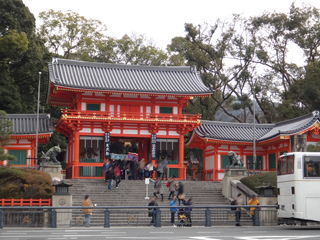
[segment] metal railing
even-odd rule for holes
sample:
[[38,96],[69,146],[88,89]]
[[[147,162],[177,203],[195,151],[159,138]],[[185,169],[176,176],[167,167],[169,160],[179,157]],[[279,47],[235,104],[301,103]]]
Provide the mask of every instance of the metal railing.
[[136,121],[160,122],[181,123],[198,123],[201,116],[200,114],[163,114],[132,112],[114,112],[92,111],[81,111],[75,110],[65,109],[61,111],[61,119],[79,120],[82,119],[89,119],[92,121],[115,121],[119,122],[129,120],[133,122]]
[[[78,225],[83,225],[83,215],[82,211],[83,207],[0,207],[0,228],[16,226],[23,227],[47,227],[56,228],[63,225],[73,226]],[[270,225],[275,218],[277,210],[277,205],[263,205],[255,206],[243,205],[239,206],[233,205],[217,205],[215,206],[188,206],[192,208],[192,225],[210,227],[216,225],[229,225],[235,223],[235,212],[234,208],[241,208],[241,215],[242,213],[241,224],[259,226],[262,225]],[[112,226],[143,225],[151,225],[148,221],[154,218],[152,225],[155,227],[159,227],[170,224],[170,206],[97,206],[95,207],[84,207],[87,209],[92,209],[95,219],[92,223],[92,225],[108,228]],[[248,210],[255,207],[256,209],[252,218],[248,216]],[[183,224],[176,215],[176,224]],[[177,206],[178,211],[185,208],[186,206]],[[150,217],[148,209],[155,209]],[[270,222],[263,220],[265,219],[271,219]]]

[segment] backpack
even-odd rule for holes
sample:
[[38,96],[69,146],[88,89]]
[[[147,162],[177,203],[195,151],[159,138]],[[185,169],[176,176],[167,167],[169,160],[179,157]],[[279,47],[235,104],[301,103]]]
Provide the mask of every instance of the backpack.
[[[236,205],[236,200],[232,200],[231,203],[231,205]],[[236,210],[236,207],[231,207],[231,210]]]

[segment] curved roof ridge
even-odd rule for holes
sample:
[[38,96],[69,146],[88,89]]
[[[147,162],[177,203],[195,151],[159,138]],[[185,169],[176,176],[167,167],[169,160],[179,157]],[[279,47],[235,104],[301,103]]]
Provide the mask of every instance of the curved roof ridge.
[[[202,120],[200,121],[206,124],[212,124],[219,125],[230,126],[249,127],[253,127],[253,123],[247,123],[231,122],[218,121],[206,120]],[[275,124],[271,123],[256,123],[256,127],[274,127]]]
[[134,69],[150,71],[175,71],[188,72],[192,72],[197,73],[197,72],[193,66],[159,66],[139,65],[119,64],[100,62],[91,62],[79,60],[66,59],[58,58],[53,58],[52,63],[53,64],[60,64],[75,65],[80,66],[95,67],[99,68],[103,67],[107,68],[128,69]]
[[302,120],[307,119],[311,117],[316,118],[320,118],[316,116],[315,117],[315,113],[316,111],[309,113],[298,117],[286,120],[285,120],[275,123],[276,126],[284,125],[296,122]]

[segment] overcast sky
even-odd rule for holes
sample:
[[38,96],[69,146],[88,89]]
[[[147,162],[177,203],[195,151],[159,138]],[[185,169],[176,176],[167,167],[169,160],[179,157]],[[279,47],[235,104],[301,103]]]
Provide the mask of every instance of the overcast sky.
[[85,17],[99,20],[107,26],[107,32],[109,36],[120,38],[125,34],[132,35],[143,35],[154,43],[156,47],[164,48],[169,44],[172,38],[176,36],[184,36],[184,23],[192,23],[196,24],[213,23],[218,19],[227,19],[231,17],[233,13],[240,14],[246,16],[254,16],[262,14],[264,12],[281,12],[288,13],[290,5],[294,2],[296,6],[311,5],[320,8],[320,0],[240,0],[140,0],[22,0],[36,18],[41,11],[45,11],[51,9],[64,11],[71,10]]

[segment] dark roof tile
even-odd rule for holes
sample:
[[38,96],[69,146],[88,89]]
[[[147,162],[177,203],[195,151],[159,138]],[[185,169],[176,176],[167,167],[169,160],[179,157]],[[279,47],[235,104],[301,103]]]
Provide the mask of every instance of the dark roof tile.
[[[254,138],[253,129],[253,123],[237,123],[231,122],[209,121],[202,121],[202,124],[194,130],[200,137],[220,140],[235,141],[239,141],[252,142]],[[285,121],[280,122],[273,124],[256,124],[255,131],[255,137],[257,142],[262,141],[281,135],[290,135],[298,133],[306,129],[311,126],[316,122],[320,122],[319,111],[314,111],[314,112],[303,116]]]
[[[7,118],[11,121],[13,126],[12,127],[13,134],[35,134],[36,132],[37,115],[35,114],[7,114]],[[39,114],[39,133],[51,133],[52,131],[50,120],[50,115],[48,114]]]
[[49,65],[49,74],[50,81],[56,85],[75,88],[88,89],[94,89],[114,91],[139,92],[155,93],[174,94],[203,95],[208,95],[212,93],[212,91],[204,85],[198,73],[191,67],[143,66],[112,64],[61,59],[55,58]]

